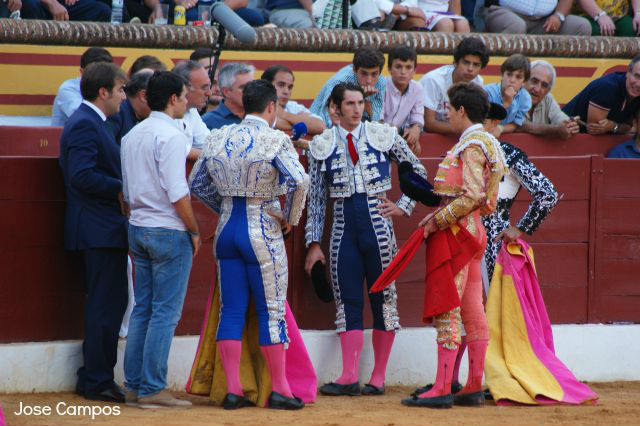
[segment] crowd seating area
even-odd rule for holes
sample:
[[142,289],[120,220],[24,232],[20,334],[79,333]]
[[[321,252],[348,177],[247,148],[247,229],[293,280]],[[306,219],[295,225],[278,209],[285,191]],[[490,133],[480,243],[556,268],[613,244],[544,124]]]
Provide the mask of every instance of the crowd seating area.
[[[570,2],[518,2],[511,0],[499,3],[494,0],[395,0],[391,1],[361,0],[354,1],[332,0],[246,0],[227,2],[243,20],[255,27],[304,28],[349,28],[379,31],[395,31],[482,32],[524,34],[594,35],[633,37],[640,34],[640,10],[634,10],[634,3],[629,0],[577,0]],[[29,19],[47,19],[81,21],[102,21],[115,23],[148,23],[160,25],[209,25],[211,21],[211,7],[215,0],[78,0],[72,4],[65,2],[43,2],[39,0],[13,0],[8,2],[0,2],[0,18]],[[343,20],[342,16],[345,6],[349,17]]]

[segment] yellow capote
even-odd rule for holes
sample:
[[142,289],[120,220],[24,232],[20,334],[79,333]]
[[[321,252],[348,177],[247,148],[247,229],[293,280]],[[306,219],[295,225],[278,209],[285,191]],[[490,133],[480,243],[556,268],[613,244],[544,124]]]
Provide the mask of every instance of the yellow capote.
[[[505,273],[502,265],[497,261],[491,283],[486,308],[490,337],[485,363],[485,376],[488,387],[495,400],[505,399],[523,404],[538,405],[535,396],[540,395],[558,401],[563,400],[563,389],[554,377],[536,355],[530,343],[524,318],[512,276]],[[520,244],[509,244],[507,249],[511,255],[523,255]],[[533,264],[533,252],[530,247],[528,253]]]
[[[200,395],[207,395],[214,404],[221,405],[227,392],[226,378],[219,353],[216,346],[216,336],[220,314],[220,304],[219,285],[216,283],[206,324],[190,375],[191,384],[190,393]],[[245,396],[260,407],[265,406],[271,390],[271,376],[260,350],[258,343],[258,322],[254,304],[249,303],[242,341],[242,351],[240,367],[240,377]]]

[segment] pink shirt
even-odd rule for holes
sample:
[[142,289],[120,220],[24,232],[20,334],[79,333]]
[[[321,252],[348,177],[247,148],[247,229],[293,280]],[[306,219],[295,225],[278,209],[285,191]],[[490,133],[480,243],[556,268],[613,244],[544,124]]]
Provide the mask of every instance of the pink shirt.
[[415,124],[419,124],[422,128],[424,125],[424,97],[422,85],[412,80],[403,94],[395,86],[389,76],[387,83],[383,108],[383,119],[385,123],[396,127],[400,129],[407,128]]

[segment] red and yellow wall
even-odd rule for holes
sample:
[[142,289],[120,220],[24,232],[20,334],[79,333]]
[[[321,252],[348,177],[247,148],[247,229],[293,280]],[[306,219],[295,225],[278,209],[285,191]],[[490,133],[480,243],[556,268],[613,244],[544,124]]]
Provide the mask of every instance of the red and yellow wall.
[[[0,101],[0,115],[50,115],[54,97],[61,82],[78,75],[80,56],[87,47],[17,45],[0,45]],[[239,61],[252,63],[258,70],[256,77],[271,64],[284,64],[296,71],[296,83],[292,97],[309,105],[324,82],[343,66],[351,63],[352,54],[346,53],[254,52],[250,51],[223,51],[221,61]],[[623,59],[599,59],[545,58],[555,66],[558,76],[553,93],[560,104],[565,104],[581,89],[594,79],[614,70],[625,70],[628,60]],[[189,57],[191,50],[174,50],[119,48],[109,48],[116,62],[127,71],[137,57],[147,54],[157,56],[171,68],[175,62]],[[451,56],[420,55],[416,78],[436,67],[453,62]],[[494,57],[482,74],[486,84],[499,80],[499,67],[504,58]]]

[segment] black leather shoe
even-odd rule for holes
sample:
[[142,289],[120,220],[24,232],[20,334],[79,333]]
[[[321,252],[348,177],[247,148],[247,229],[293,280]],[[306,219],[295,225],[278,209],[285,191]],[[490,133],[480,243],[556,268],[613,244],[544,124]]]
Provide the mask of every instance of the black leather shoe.
[[472,393],[458,394],[454,396],[454,404],[462,406],[483,406],[485,403],[484,391],[480,391]]
[[298,410],[304,408],[305,404],[300,398],[296,397],[290,398],[283,395],[279,393],[272,391],[269,397],[268,402],[268,408],[272,409],[293,410]]
[[84,396],[85,393],[84,388],[84,383],[82,383],[79,379],[76,384],[75,390],[75,394],[79,395],[80,396]]
[[[417,397],[421,394],[430,390],[433,386],[433,384],[428,384],[422,387],[418,388],[417,387],[411,395]],[[451,390],[452,394],[456,394],[462,390],[463,386],[457,381],[451,383]]]
[[427,398],[423,398],[415,397],[406,398],[401,401],[403,405],[413,407],[440,408],[452,408],[454,400],[452,393],[447,395],[439,396]]
[[222,407],[226,410],[232,410],[247,407],[255,406],[255,404],[244,396],[237,395],[232,393],[227,393],[223,401]]
[[123,392],[118,385],[114,384],[113,385],[99,392],[95,393],[85,392],[84,394],[85,398],[91,400],[121,403],[125,403],[125,396]]
[[492,401],[494,400],[493,396],[488,388],[484,390],[484,395],[485,401],[487,400]]
[[378,387],[375,386],[370,384],[365,384],[361,391],[362,396],[363,395],[383,395],[385,391],[385,390],[384,386]]
[[361,390],[358,382],[350,384],[340,384],[332,382],[321,386],[320,391],[323,395],[334,396],[341,396],[345,395],[352,396],[357,396],[361,395]]

